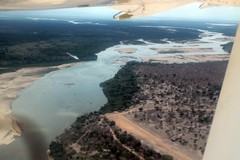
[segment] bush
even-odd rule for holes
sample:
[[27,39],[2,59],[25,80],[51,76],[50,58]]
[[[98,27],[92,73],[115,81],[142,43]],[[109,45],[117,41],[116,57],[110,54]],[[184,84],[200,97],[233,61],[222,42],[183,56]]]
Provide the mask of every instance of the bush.
[[162,160],[173,160],[173,157],[169,155],[162,155]]

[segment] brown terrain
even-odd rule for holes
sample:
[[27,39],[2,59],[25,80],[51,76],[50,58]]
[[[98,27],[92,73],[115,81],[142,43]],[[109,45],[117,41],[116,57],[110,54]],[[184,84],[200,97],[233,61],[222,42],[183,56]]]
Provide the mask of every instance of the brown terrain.
[[137,77],[137,83],[141,89],[139,91],[134,97],[135,104],[131,108],[124,112],[118,113],[112,113],[107,115],[108,119],[115,121],[118,126],[140,139],[160,153],[163,153],[171,155],[180,160],[185,160],[192,159],[197,160],[202,158],[208,135],[213,117],[223,78],[226,68],[226,62],[206,62],[208,63],[186,64],[163,65],[161,64],[146,64],[136,65],[134,71]]
[[122,130],[126,131],[131,134],[135,137],[140,139],[145,143],[156,151],[160,153],[166,153],[172,156],[177,159],[182,160],[192,160],[188,156],[183,153],[182,153],[175,147],[169,143],[167,142],[161,137],[153,133],[147,129],[142,127],[137,123],[133,123],[135,122],[133,121],[126,116],[128,112],[124,112],[120,113],[114,113],[107,115],[107,118],[116,122],[116,125],[122,129]]
[[0,74],[0,128],[0,145],[5,144],[9,144],[14,141],[16,137],[21,135],[21,131],[17,124],[16,119],[12,114],[12,112],[11,105],[14,100],[17,99],[19,92],[25,88],[29,87],[34,81],[46,74],[52,71],[59,70],[73,66],[74,66],[80,63],[79,61],[79,63],[63,64],[64,65],[55,66],[37,67],[33,67],[23,68],[12,72]]
[[113,121],[109,121],[106,117],[96,112],[78,118],[77,120],[69,130],[66,130],[65,134],[61,135],[62,136],[56,138],[56,140],[52,142],[50,146],[51,156],[56,160],[78,159],[99,160],[104,160],[108,159],[115,160],[121,159],[122,160],[133,160],[156,159],[169,160],[165,158],[169,156],[162,155],[151,149],[146,145],[141,144],[141,142],[133,137],[126,132],[118,128]]
[[182,64],[139,63],[129,63],[125,66],[111,79],[101,84],[104,93],[108,99],[108,103],[101,108],[99,112],[92,113],[79,117],[73,125],[51,143],[50,147],[51,155],[55,160],[68,159],[112,159],[131,160],[135,159],[158,160],[170,160],[174,159],[179,160],[200,160],[204,151],[207,139],[214,114],[223,79],[226,69],[227,61],[220,61],[218,62],[190,63]]

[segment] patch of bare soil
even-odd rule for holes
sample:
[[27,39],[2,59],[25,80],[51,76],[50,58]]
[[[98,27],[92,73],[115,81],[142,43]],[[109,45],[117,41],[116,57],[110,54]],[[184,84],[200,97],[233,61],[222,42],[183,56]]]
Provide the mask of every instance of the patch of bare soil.
[[184,64],[153,64],[149,63],[137,64],[133,66],[137,79],[137,83],[140,88],[138,92],[133,97],[133,109],[128,110],[128,114],[124,113],[114,114],[110,114],[108,117],[113,120],[123,129],[131,133],[137,137],[146,141],[147,144],[160,151],[161,148],[178,159],[189,159],[200,160],[204,151],[207,139],[210,129],[216,106],[226,68],[227,64],[226,60],[221,62],[192,63]]

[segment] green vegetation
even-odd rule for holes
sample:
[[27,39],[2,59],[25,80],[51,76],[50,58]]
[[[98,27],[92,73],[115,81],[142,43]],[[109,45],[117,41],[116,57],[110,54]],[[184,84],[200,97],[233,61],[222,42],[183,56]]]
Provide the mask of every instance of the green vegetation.
[[52,142],[49,147],[50,147],[51,152],[52,156],[56,158],[56,160],[66,160],[67,157],[66,154],[63,144],[58,142]]
[[[114,121],[110,121],[102,114],[108,113],[114,111],[122,111],[128,108],[132,103],[132,99],[134,95],[138,90],[135,74],[133,71],[135,64],[134,62],[130,62],[121,69],[119,71],[115,76],[115,77],[101,84],[104,92],[109,100],[107,104],[102,107],[99,112],[92,112],[88,114],[78,117],[76,121],[72,124],[71,128],[67,129],[63,134],[59,136],[50,144],[51,156],[56,160],[65,160],[69,159],[76,160],[104,160],[108,159],[115,160],[140,160],[139,156],[147,160],[173,160],[168,158],[172,158],[169,156],[164,156],[145,145],[141,143],[142,142],[126,132],[124,132],[116,126]],[[71,145],[73,144],[77,145],[81,150],[77,152]]]
[[223,50],[229,53],[231,53],[233,45],[233,42],[230,42],[228,43],[220,46],[224,47],[223,48]]
[[131,62],[126,65],[120,70],[118,72],[115,76],[115,77],[105,82],[100,85],[103,89],[104,94],[105,94],[108,99],[108,103],[101,107],[100,112],[105,113],[116,111],[123,111],[129,107],[132,103],[132,99],[133,95],[137,92],[139,88],[137,84],[134,72],[132,71],[132,67],[134,64],[134,62]]
[[173,157],[169,155],[163,155],[162,158],[162,160],[173,160]]
[[109,39],[105,41],[104,38],[100,39],[89,38],[85,39],[81,38],[54,38],[56,39],[51,39],[43,41],[33,42],[29,42],[17,44],[5,47],[0,50],[0,56],[1,66],[20,66],[38,64],[36,65],[44,64],[55,65],[57,61],[58,64],[70,62],[75,62],[76,60],[66,54],[68,52],[78,57],[80,61],[87,61],[96,60],[97,56],[95,54],[115,44],[116,44]]
[[[66,132],[55,139],[50,145],[51,155],[55,160],[65,160],[69,159],[76,160],[105,160],[109,159],[114,160],[140,160],[139,156],[143,157],[147,160],[161,160],[162,155],[156,152],[145,145],[141,144],[140,140],[135,139],[134,137],[126,132],[122,132],[114,123],[98,113],[97,111],[93,113],[87,114],[77,118],[77,119],[71,127],[71,128],[65,131]],[[74,144],[77,146],[82,148],[78,153],[70,144]],[[128,147],[123,147],[123,144]],[[127,148],[131,149],[130,152]],[[138,154],[136,156],[134,152]]]
[[[149,127],[157,133],[163,133],[168,139],[174,143],[177,143],[183,147],[204,153],[208,133],[209,133],[221,87],[227,65],[227,61],[222,61],[218,62],[191,63],[183,64],[178,64],[138,63],[134,66],[138,85],[141,87],[134,97],[133,102],[139,108],[130,115],[138,124]],[[146,109],[144,104],[148,103],[153,103],[153,107]]]
[[[65,53],[68,52],[79,57],[79,61],[85,61],[96,60],[97,56],[95,54],[117,44],[121,41],[127,44],[139,44],[143,43],[136,40],[143,39],[149,41],[161,43],[167,43],[161,40],[167,38],[173,41],[179,41],[194,40],[198,39],[201,32],[197,30],[181,27],[183,28],[178,28],[176,32],[172,33],[163,28],[154,29],[143,27],[138,27],[144,25],[144,22],[105,21],[96,23],[105,25],[96,25],[90,24],[80,25],[75,25],[62,21],[43,21],[21,20],[0,20],[0,63],[0,67],[22,67],[27,66],[50,65],[55,65],[73,62],[77,61]],[[161,23],[162,24],[176,26],[169,21]],[[158,25],[159,23],[155,23],[154,25]]]

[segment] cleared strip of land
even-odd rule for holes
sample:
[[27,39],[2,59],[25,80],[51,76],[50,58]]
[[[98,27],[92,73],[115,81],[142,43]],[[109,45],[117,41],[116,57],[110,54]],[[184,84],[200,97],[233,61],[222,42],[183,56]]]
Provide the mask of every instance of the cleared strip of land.
[[130,120],[124,116],[125,112],[121,113],[112,113],[107,115],[107,118],[111,120],[115,121],[117,126],[138,138],[142,140],[150,146],[161,153],[162,152],[164,152],[168,154],[173,156],[175,159],[180,160],[191,160],[191,158],[179,151],[173,146],[168,143],[164,142],[165,141],[161,139],[150,132],[151,131],[146,130],[137,124]]

